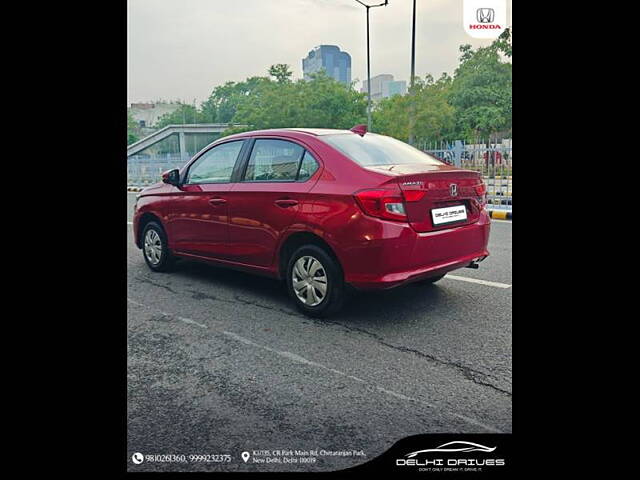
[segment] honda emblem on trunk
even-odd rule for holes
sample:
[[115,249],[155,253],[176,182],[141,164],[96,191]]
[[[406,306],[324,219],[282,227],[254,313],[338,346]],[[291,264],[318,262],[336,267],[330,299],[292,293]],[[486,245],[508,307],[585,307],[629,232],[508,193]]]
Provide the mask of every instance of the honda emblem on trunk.
[[457,184],[451,184],[450,187],[450,195],[453,196],[457,196],[458,192],[458,188]]

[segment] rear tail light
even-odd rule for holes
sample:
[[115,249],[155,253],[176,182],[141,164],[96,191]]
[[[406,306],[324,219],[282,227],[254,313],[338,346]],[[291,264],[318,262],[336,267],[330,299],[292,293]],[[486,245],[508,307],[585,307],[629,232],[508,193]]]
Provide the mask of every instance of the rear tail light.
[[356,193],[355,198],[358,204],[365,214],[375,217],[391,220],[402,221],[407,221],[407,217],[404,205],[404,199],[400,191],[394,190],[375,189],[373,190],[364,190]]
[[486,195],[487,191],[486,186],[482,181],[482,179],[480,184],[474,186],[477,195],[480,197],[479,200],[480,206],[483,207],[486,205],[487,199]]
[[400,221],[408,221],[405,206],[405,202],[416,202],[421,200],[427,193],[423,190],[407,190],[373,189],[371,190],[364,190],[356,193],[355,197],[363,212],[374,217]]

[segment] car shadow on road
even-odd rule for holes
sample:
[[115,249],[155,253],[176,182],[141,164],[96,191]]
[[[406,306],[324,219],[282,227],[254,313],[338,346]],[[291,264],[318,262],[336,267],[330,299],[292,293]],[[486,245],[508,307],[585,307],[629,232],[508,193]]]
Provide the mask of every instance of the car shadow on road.
[[[422,320],[428,322],[430,312],[442,309],[447,296],[441,285],[434,284],[411,284],[389,290],[365,292],[350,290],[342,310],[331,317],[332,321],[347,322],[364,326],[393,322],[396,327],[403,323],[414,324],[417,312]],[[308,318],[298,311],[288,295],[283,282],[274,279],[240,271],[188,260],[180,260],[173,275],[180,275],[186,280],[199,280],[211,284],[211,290],[199,293],[199,296],[203,298],[209,294],[216,298],[216,285],[233,291],[233,296],[241,302],[272,309],[276,308],[287,314]],[[195,298],[199,297],[196,291]]]

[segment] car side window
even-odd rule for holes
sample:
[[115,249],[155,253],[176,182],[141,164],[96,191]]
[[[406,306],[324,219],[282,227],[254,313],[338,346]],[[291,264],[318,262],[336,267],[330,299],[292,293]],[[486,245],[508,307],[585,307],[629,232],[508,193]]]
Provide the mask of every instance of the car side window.
[[297,180],[304,181],[310,178],[316,172],[319,167],[318,163],[312,155],[307,151],[305,151],[302,160]]
[[243,144],[243,140],[229,142],[216,146],[203,154],[189,169],[188,175],[186,183],[193,184],[228,183],[230,181],[237,158]]
[[283,140],[269,139],[257,139],[254,145],[248,162],[243,180],[249,182],[264,181],[279,182],[296,180],[300,163],[304,150],[301,146],[295,143]]

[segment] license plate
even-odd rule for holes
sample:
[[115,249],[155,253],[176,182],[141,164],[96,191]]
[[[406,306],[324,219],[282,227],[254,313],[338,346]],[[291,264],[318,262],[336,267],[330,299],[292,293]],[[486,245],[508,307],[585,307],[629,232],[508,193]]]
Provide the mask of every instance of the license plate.
[[467,219],[466,207],[463,205],[457,205],[455,206],[447,207],[435,209],[431,210],[432,219],[434,226],[438,225],[442,225],[464,221],[468,220]]

